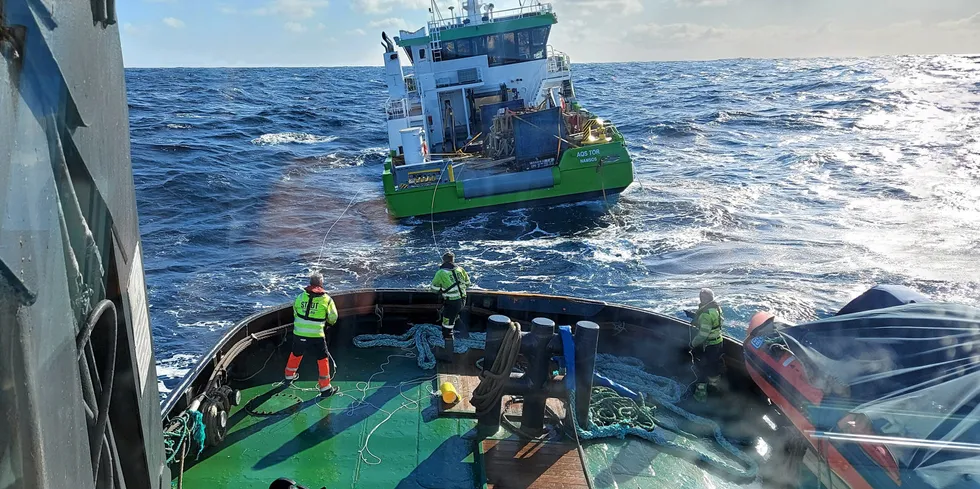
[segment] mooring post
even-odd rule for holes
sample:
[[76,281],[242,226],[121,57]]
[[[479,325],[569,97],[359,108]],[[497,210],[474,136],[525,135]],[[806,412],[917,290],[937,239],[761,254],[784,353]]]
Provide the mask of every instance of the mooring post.
[[529,335],[531,340],[525,353],[529,361],[528,371],[526,375],[529,386],[529,392],[525,395],[522,416],[522,429],[528,432],[539,432],[543,430],[545,406],[547,397],[546,384],[549,379],[549,367],[550,357],[549,346],[555,334],[556,323],[550,319],[544,318],[535,318],[532,322],[532,327]]
[[[509,317],[502,315],[493,315],[488,318],[486,342],[483,366],[483,370],[490,370],[496,358],[504,337],[510,326],[511,321]],[[499,430],[501,409],[501,398],[497,399],[487,411],[478,414],[478,427],[481,432],[490,433],[495,433]]]
[[575,414],[581,424],[586,423],[590,406],[599,332],[599,325],[590,321],[578,321],[574,332],[575,352],[575,363],[576,399]]

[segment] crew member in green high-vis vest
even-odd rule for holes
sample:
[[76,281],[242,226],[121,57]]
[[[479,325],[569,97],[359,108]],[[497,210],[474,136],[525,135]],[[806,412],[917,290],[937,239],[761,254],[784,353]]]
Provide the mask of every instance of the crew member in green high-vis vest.
[[316,356],[319,374],[318,385],[321,397],[328,397],[337,392],[337,388],[331,385],[329,358],[324,329],[329,325],[334,325],[338,318],[338,312],[333,299],[323,290],[323,276],[314,272],[310,277],[309,286],[295,299],[293,307],[294,316],[292,349],[285,370],[285,383],[288,384],[299,378],[298,369],[304,355],[309,352]]
[[716,390],[720,387],[721,376],[723,371],[723,348],[722,325],[723,317],[720,307],[716,301],[712,290],[704,287],[700,292],[699,297],[700,301],[699,308],[693,315],[692,325],[698,330],[697,334],[691,341],[690,345],[698,372],[698,381],[694,395],[696,400],[703,402],[707,400],[707,389],[709,385]]
[[455,326],[465,302],[467,288],[471,285],[470,280],[465,270],[454,262],[455,258],[453,252],[447,252],[442,256],[443,262],[433,279],[431,283],[431,289],[441,294],[444,300],[441,323],[443,339],[452,340]]

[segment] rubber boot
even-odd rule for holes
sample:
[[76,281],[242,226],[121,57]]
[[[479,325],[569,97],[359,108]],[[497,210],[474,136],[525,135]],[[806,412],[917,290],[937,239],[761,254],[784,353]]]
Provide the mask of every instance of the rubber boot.
[[702,403],[707,401],[707,383],[698,383],[695,390],[694,397],[695,400]]
[[320,393],[320,397],[328,397],[336,392],[336,388],[331,386],[331,380],[329,362],[329,358],[324,358],[317,361],[319,374],[318,381],[318,386]]
[[453,359],[454,345],[453,328],[442,327],[442,334],[445,346],[441,348],[437,347],[434,352],[437,362],[442,363],[452,363]]
[[725,393],[725,391],[721,376],[712,376],[707,379],[708,387],[710,393],[714,395],[721,395]]
[[299,378],[298,369],[303,357],[294,355],[295,354],[290,353],[284,372],[284,385],[288,387],[291,383]]

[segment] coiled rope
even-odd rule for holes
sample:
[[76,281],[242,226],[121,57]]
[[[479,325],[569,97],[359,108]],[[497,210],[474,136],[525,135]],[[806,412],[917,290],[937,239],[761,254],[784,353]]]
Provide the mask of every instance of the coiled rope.
[[595,387],[592,392],[589,415],[593,422],[599,427],[620,425],[624,424],[637,427],[649,431],[654,430],[656,426],[655,421],[655,405],[647,406],[641,397],[640,402],[618,394],[611,389],[604,387]]
[[203,421],[203,414],[198,411],[184,410],[174,421],[172,426],[176,425],[173,429],[164,431],[164,442],[166,461],[168,465],[172,464],[181,452],[181,448],[185,443],[189,445],[192,443],[196,451],[196,456],[199,456],[203,450],[205,445],[205,427]]
[[[441,328],[433,324],[418,324],[412,326],[406,333],[397,336],[386,334],[370,334],[356,336],[353,340],[354,345],[359,348],[382,347],[390,347],[408,349],[415,348],[418,366],[424,370],[430,370],[435,368],[436,362],[432,347],[445,347],[445,341],[442,337]],[[459,336],[454,339],[454,353],[463,353],[471,349],[483,349],[486,341],[486,333],[469,333],[468,338]]]
[[479,414],[493,408],[495,404],[499,404],[506,382],[509,378],[520,352],[521,334],[519,323],[511,322],[506,330],[494,361],[489,369],[484,369],[480,375],[480,383],[474,391],[470,402]]
[[[637,358],[603,354],[598,354],[596,360],[597,369],[603,375],[628,389],[641,393],[645,404],[653,403],[660,407],[661,415],[654,417],[655,425],[691,440],[701,438],[681,428],[676,418],[682,419],[711,433],[714,443],[735,462],[735,466],[716,459],[704,452],[666,439],[657,429],[648,429],[649,423],[642,417],[651,412],[631,407],[615,414],[595,411],[594,405],[584,428],[576,424],[581,439],[622,438],[631,435],[669,448],[681,455],[712,467],[737,482],[748,482],[754,480],[758,471],[758,465],[724,436],[719,425],[715,421],[695,415],[677,406],[685,391],[684,387],[672,379],[651,374],[643,369],[643,362]],[[623,401],[609,401],[612,395],[601,388],[595,388],[591,394],[595,403],[597,394],[601,405],[617,405],[623,407],[629,406]],[[571,396],[574,400],[574,389]]]

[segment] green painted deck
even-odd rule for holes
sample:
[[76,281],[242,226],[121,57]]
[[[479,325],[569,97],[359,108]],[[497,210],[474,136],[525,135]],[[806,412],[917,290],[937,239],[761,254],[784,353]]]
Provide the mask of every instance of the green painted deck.
[[[723,488],[741,487],[661,450],[651,443],[636,439],[584,443],[586,475],[575,442],[551,430],[545,440],[521,440],[504,429],[485,440],[476,435],[476,419],[458,414],[440,415],[435,372],[419,370],[415,359],[402,350],[385,348],[359,349],[350,347],[331,350],[339,365],[333,382],[342,392],[324,400],[318,399],[315,385],[316,365],[312,359],[305,359],[300,370],[302,380],[285,389],[280,384],[285,357],[283,349],[261,354],[257,366],[269,355],[267,365],[242,385],[242,404],[231,411],[227,436],[220,446],[206,449],[196,462],[191,454],[183,478],[183,487],[223,489],[266,488],[275,478],[288,477],[309,488],[489,488],[498,489],[543,488],[586,489],[590,481],[595,488],[658,487],[668,480],[672,488]],[[460,367],[475,358],[472,354],[458,357]]]
[[[235,408],[230,416],[228,433],[221,447],[207,449],[198,462],[185,470],[184,487],[234,488],[265,487],[278,477],[287,477],[311,488],[445,487],[450,488],[469,488],[482,485],[483,478],[473,456],[479,445],[475,437],[475,420],[460,418],[438,418],[432,399],[432,374],[418,369],[414,358],[392,357],[384,372],[377,373],[390,354],[405,355],[400,351],[383,349],[333,352],[339,367],[334,383],[342,392],[325,400],[317,400],[315,381],[299,381],[289,388],[276,387],[281,363],[274,357],[262,375],[272,381],[243,390],[243,404]],[[315,379],[315,361],[304,359],[300,378]],[[296,406],[276,415],[254,415],[248,411],[274,411],[295,402]]]

